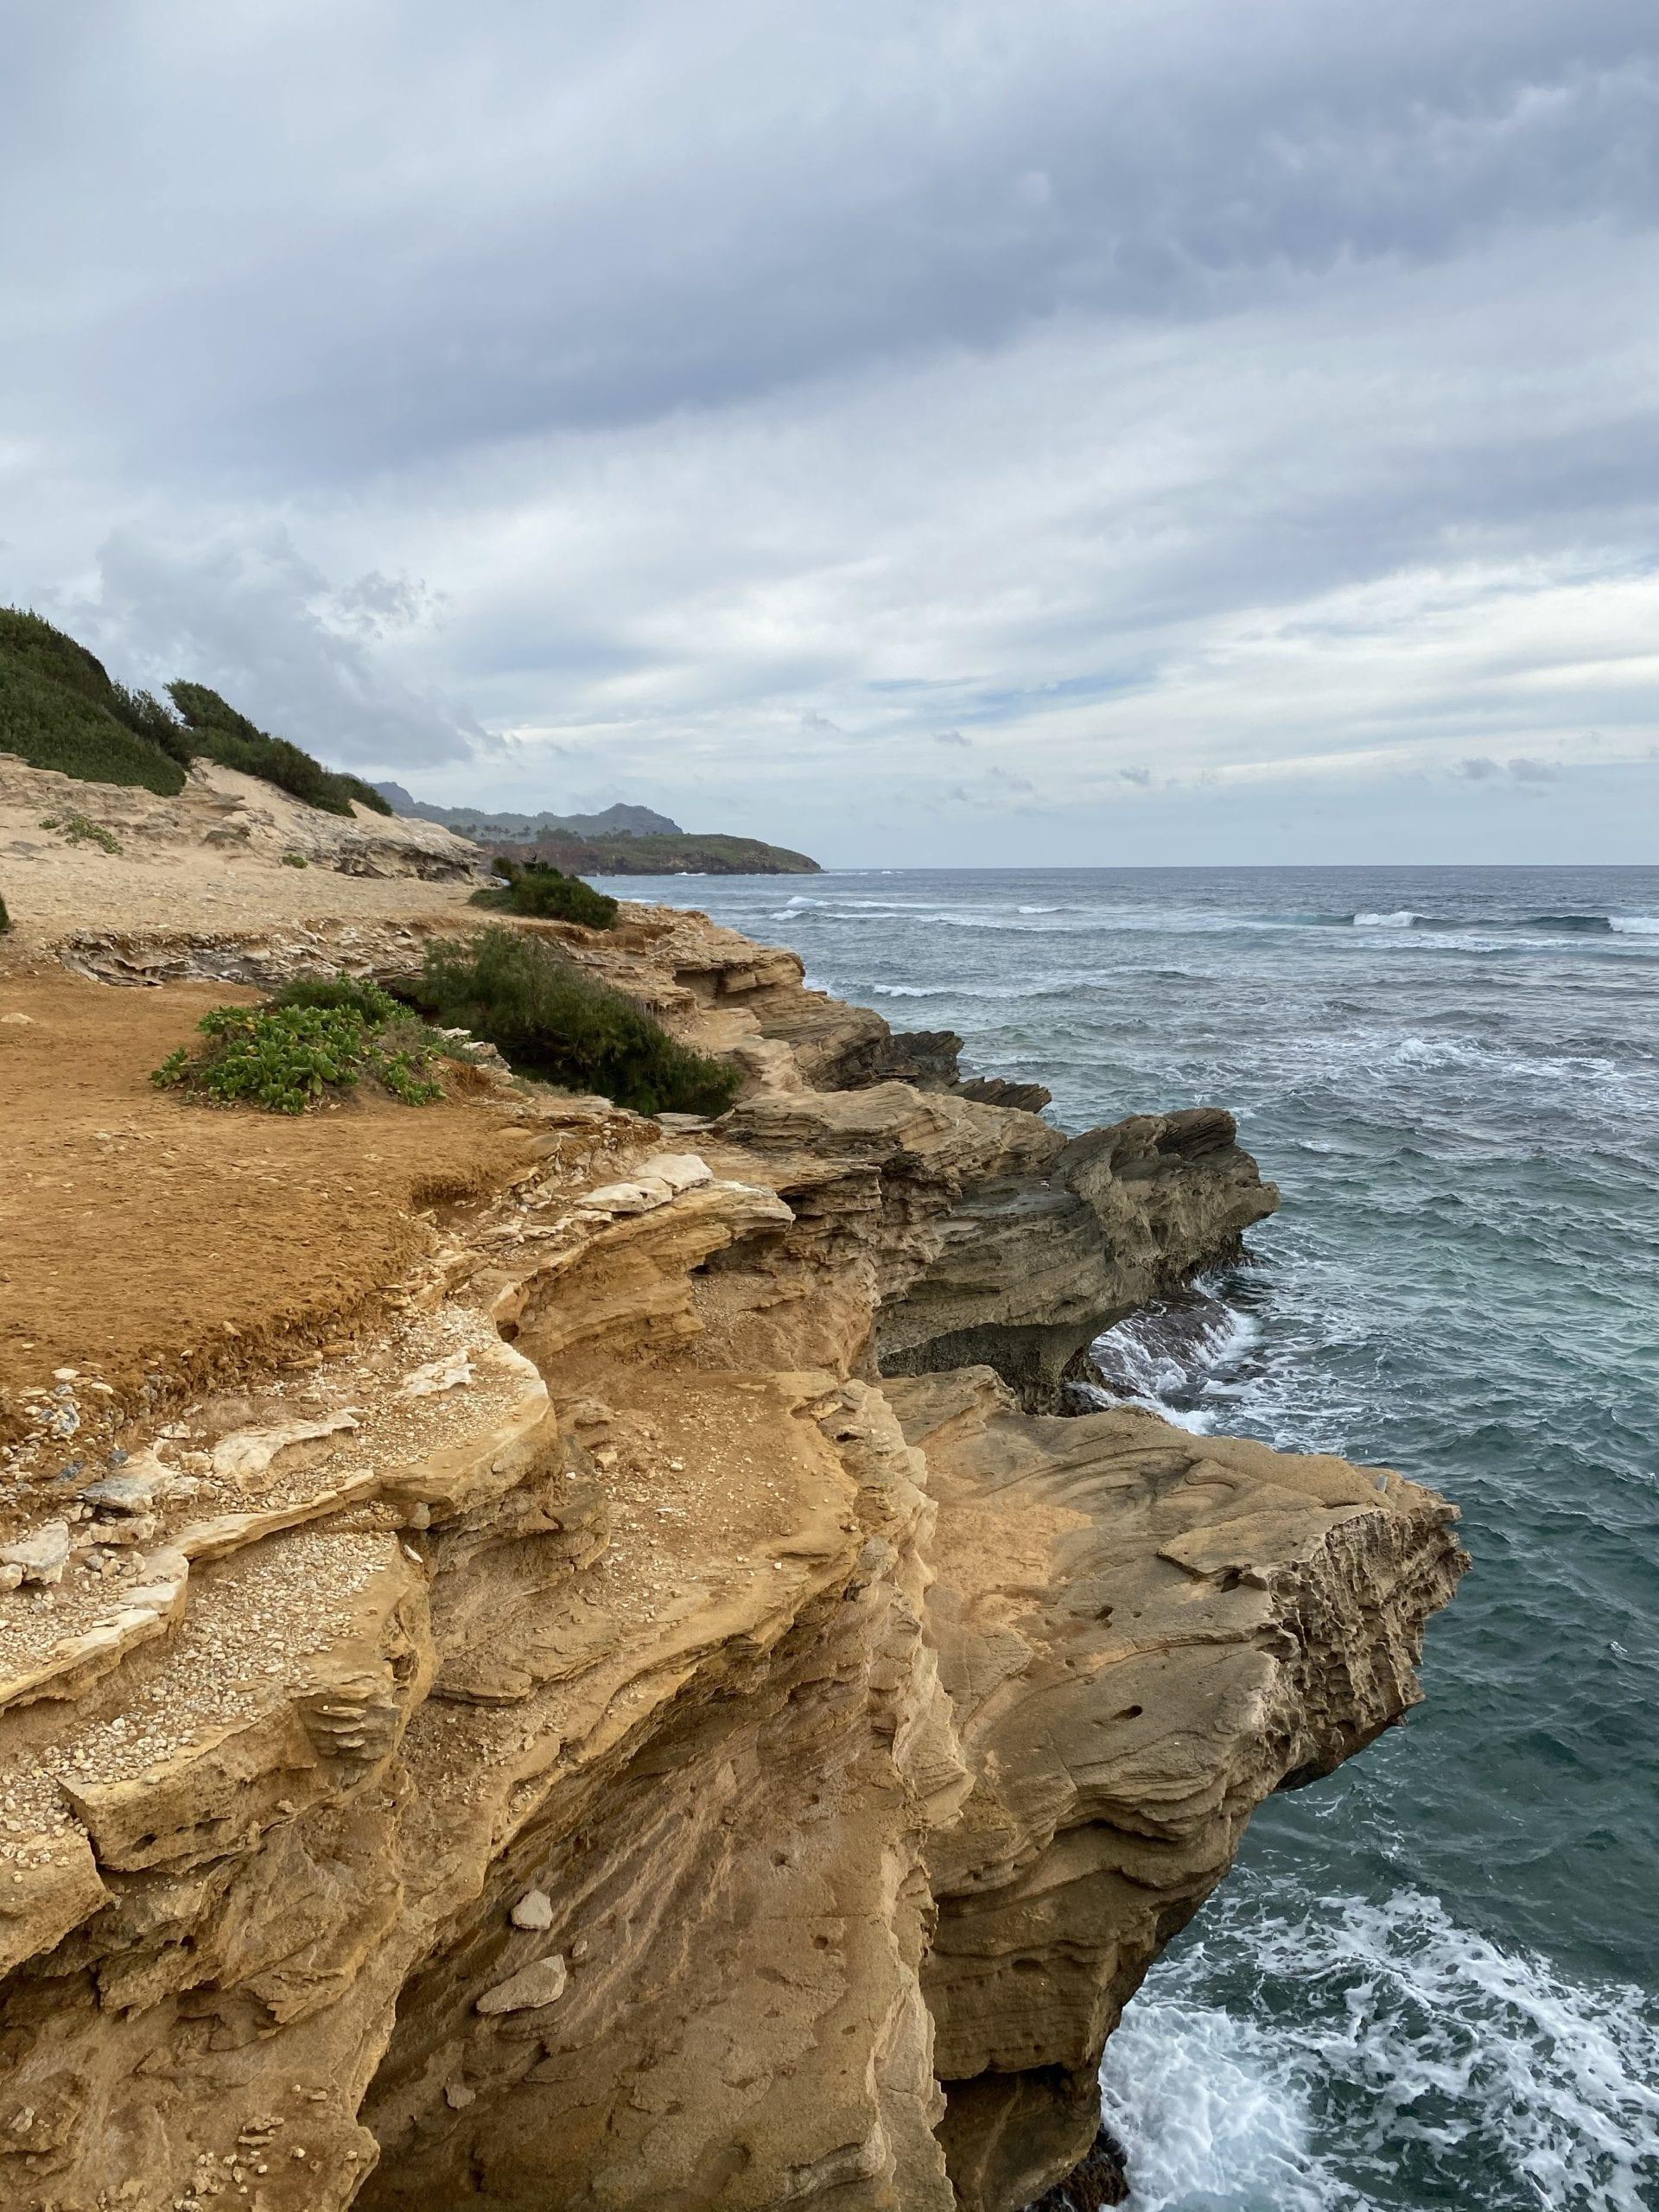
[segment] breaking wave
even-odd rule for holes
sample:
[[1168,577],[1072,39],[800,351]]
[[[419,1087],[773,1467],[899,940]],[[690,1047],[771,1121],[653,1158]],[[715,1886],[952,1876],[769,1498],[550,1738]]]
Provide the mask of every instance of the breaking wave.
[[[1659,935],[1659,917],[1580,912],[1544,912],[1507,918],[1487,915],[1433,916],[1403,908],[1391,912],[1361,911],[1342,918],[1351,926],[1363,928],[1409,928],[1443,931],[1494,931],[1602,935],[1615,934]],[[1314,921],[1325,921],[1327,918],[1313,917]]]
[[1208,1397],[1234,1395],[1230,1384],[1261,1338],[1261,1325],[1251,1314],[1231,1304],[1213,1284],[1198,1283],[1179,1296],[1136,1311],[1095,1339],[1088,1350],[1098,1382],[1074,1385],[1084,1403],[1102,1407],[1135,1405],[1154,1412],[1195,1433],[1213,1428],[1219,1408],[1204,1402]]
[[[1659,2005],[1628,1985],[1578,1983],[1528,1951],[1505,1948],[1455,1922],[1436,1897],[1409,1889],[1377,1901],[1340,1893],[1311,1899],[1255,1874],[1235,1876],[1192,1939],[1160,1961],[1109,2043],[1102,2075],[1107,2119],[1127,2149],[1132,2212],[1363,2212],[1429,2202],[1505,2212],[1646,2212],[1659,2183]],[[1327,2161],[1339,2151],[1345,2180]]]

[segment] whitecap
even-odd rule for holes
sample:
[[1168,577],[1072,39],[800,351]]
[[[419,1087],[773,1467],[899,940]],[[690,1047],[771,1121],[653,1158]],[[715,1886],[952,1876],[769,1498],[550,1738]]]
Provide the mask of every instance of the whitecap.
[[1389,912],[1359,912],[1352,917],[1352,925],[1357,927],[1409,928],[1421,918],[1410,910],[1402,909]]
[[[1287,1901],[1284,1885],[1235,1879],[1199,1938],[1159,1962],[1109,2045],[1102,2077],[1108,2117],[1127,2149],[1133,2212],[1357,2211],[1369,2182],[1390,2202],[1402,2168],[1427,2182],[1432,2200],[1503,2212],[1529,2204],[1561,2212],[1644,2212],[1659,2175],[1659,2008],[1636,1988],[1573,1980],[1536,1954],[1505,1949],[1456,1922],[1439,1898],[1408,1889],[1380,1901],[1342,1894]],[[1213,2002],[1218,1976],[1234,1990],[1243,1964],[1261,2011],[1224,2010]],[[1287,2010],[1274,1993],[1293,1989],[1298,2001]]]
[[1306,2098],[1284,2057],[1282,2041],[1217,2008],[1163,1996],[1149,1987],[1133,2001],[1109,2044],[1102,2079],[1104,2118],[1128,2152],[1131,2212],[1183,2212],[1189,2207],[1236,2212],[1331,2212],[1336,2206],[1359,2208],[1364,2201],[1348,2192],[1312,2152]]
[[1236,1370],[1261,1337],[1260,1323],[1210,1289],[1197,1285],[1185,1296],[1143,1307],[1096,1338],[1089,1351],[1101,1388],[1084,1392],[1090,1403],[1138,1406],[1197,1434],[1209,1432],[1215,1425],[1215,1411],[1192,1401],[1223,1387],[1221,1379]]
[[1634,916],[1614,916],[1611,918],[1611,928],[1615,933],[1641,936],[1659,936],[1659,917],[1637,915]]

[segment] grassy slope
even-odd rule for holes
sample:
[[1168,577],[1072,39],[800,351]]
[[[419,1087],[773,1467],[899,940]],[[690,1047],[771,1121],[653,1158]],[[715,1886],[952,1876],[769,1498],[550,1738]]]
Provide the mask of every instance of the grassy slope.
[[124,699],[94,656],[37,618],[0,608],[0,752],[13,753],[34,767],[55,770],[82,780],[140,786],[169,797],[184,788],[183,767],[156,744],[128,728],[118,714]]
[[378,792],[358,777],[327,770],[302,749],[259,730],[207,687],[181,683],[172,687],[181,715],[174,716],[156,700],[114,683],[97,657],[42,619],[24,610],[0,607],[0,753],[12,753],[29,765],[91,782],[140,786],[168,797],[183,790],[189,760],[200,754],[274,784],[304,802],[348,817],[355,799],[387,816],[393,810]]

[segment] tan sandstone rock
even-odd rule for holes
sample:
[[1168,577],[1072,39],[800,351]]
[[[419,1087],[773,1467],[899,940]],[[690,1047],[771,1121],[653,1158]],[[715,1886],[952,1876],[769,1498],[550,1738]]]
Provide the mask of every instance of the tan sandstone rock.
[[[0,1608],[0,2206],[33,2212],[254,2202],[268,2212],[594,2209],[597,2212],[1015,2212],[1090,2149],[1099,2049],[1158,1947],[1219,1880],[1262,1796],[1329,1770],[1413,1703],[1420,1635],[1461,1564],[1441,1501],[1392,1474],[1175,1430],[1139,1412],[1051,1416],[1077,1351],[1103,1322],[1224,1255],[1274,1201],[1221,1112],[1140,1117],[1071,1141],[1024,1107],[962,1095],[950,1040],[897,1040],[879,1019],[804,990],[798,962],[695,917],[626,909],[612,944],[550,925],[581,957],[748,1070],[747,1096],[720,1122],[646,1122],[598,1102],[514,1093],[535,1165],[433,1226],[383,1318],[302,1363],[123,1433],[125,1465],[22,1498]],[[81,934],[63,952],[99,975],[280,973],[408,961],[443,914]],[[130,1572],[118,1565],[115,1529],[154,1522]]]

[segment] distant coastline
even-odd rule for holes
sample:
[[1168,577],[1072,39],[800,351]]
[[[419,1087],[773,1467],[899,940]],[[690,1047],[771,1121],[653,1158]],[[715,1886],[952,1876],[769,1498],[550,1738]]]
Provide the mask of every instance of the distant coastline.
[[432,821],[520,861],[537,860],[575,874],[647,875],[817,874],[821,865],[807,855],[751,838],[717,833],[685,832],[668,817],[648,808],[617,804],[599,814],[560,816],[543,810],[534,815],[418,801],[400,785],[388,781],[373,786],[397,814]]

